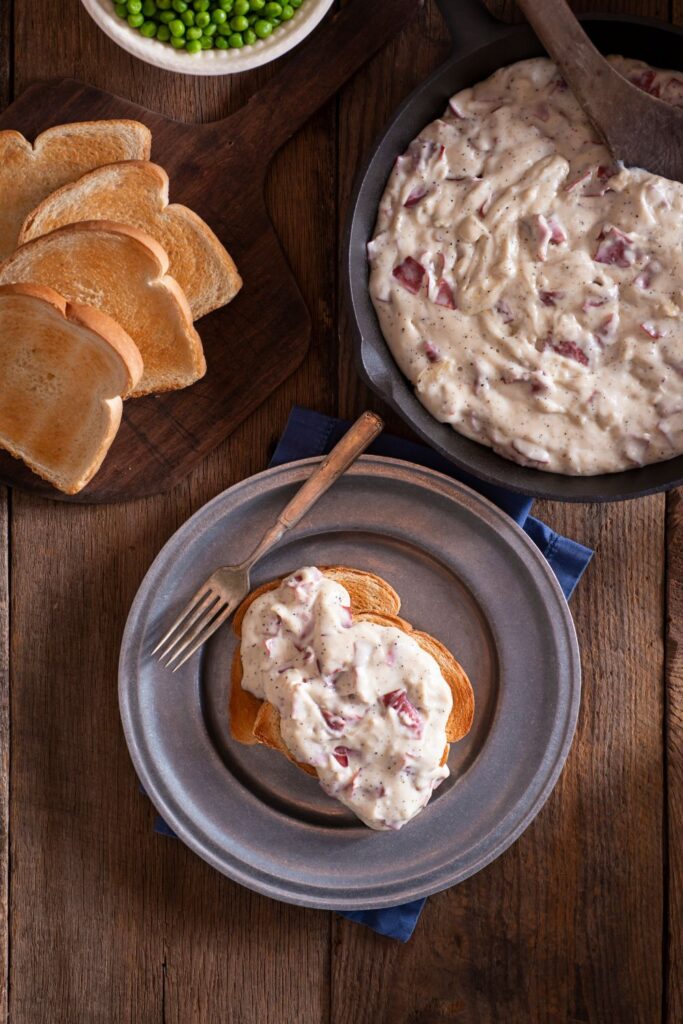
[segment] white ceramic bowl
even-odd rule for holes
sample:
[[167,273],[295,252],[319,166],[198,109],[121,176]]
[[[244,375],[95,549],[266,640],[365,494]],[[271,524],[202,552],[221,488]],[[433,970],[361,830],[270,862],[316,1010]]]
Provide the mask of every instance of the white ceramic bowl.
[[174,49],[170,44],[147,38],[116,15],[113,0],[82,0],[83,6],[98,25],[113,41],[139,59],[167,70],[190,75],[226,75],[245,71],[276,59],[300,43],[318,24],[332,5],[333,0],[305,0],[292,19],[279,25],[270,37],[239,49],[218,50],[213,49],[194,54]]

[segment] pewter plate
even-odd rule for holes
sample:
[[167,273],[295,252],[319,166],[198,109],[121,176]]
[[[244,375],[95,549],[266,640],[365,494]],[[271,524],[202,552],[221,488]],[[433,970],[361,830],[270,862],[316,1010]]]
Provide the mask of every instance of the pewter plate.
[[174,675],[149,656],[162,633],[202,581],[219,565],[237,562],[250,550],[318,460],[308,459],[264,472],[230,488],[198,511],[167,543],[145,577],[129,615],[120,658],[119,691],[122,720],[131,756],[141,781],[160,814],[186,844],[219,871],[250,888],[282,901],[314,907],[346,910],[391,906],[442,890],[474,874],[503,852],[533,820],[556,782],[572,741],[580,699],[580,663],[573,623],[560,587],[540,552],[510,518],[477,493],[443,475],[402,461],[372,456],[361,458],[253,574],[254,586],[306,564],[343,564],[377,572],[402,595],[402,614],[417,627],[428,630],[452,649],[470,676],[477,701],[471,734],[450,749],[450,774],[423,813],[398,832],[372,832],[275,751],[236,744],[230,736],[228,714],[230,663],[236,640],[229,625],[222,628],[198,655]]

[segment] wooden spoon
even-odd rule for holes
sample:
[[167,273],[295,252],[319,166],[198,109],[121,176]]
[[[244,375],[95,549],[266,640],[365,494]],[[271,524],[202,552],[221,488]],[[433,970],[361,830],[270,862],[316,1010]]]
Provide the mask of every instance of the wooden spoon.
[[683,181],[683,109],[672,106],[646,93],[629,82],[610,66],[592,43],[564,0],[518,0],[518,4],[551,58],[556,62],[578,101],[616,159],[629,166],[641,167],[670,179]]

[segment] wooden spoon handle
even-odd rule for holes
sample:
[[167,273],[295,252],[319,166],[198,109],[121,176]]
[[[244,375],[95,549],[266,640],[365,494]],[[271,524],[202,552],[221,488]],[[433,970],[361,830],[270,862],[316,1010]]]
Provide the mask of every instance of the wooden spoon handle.
[[288,529],[297,523],[303,516],[319,499],[346,471],[366,449],[382,430],[384,425],[382,419],[376,414],[366,411],[356,421],[306,481],[280,514],[279,521]]
[[[253,95],[245,107],[230,118],[230,133],[239,132],[241,146],[246,142],[251,147],[254,162],[264,169],[277,149],[361,67],[416,14],[423,4],[423,0],[353,0],[340,11],[313,31],[309,37],[278,70],[265,86]],[[216,122],[212,127],[220,128],[223,122]]]
[[285,507],[274,524],[267,532],[242,567],[248,569],[280,540],[287,531],[298,523],[305,514],[347,470],[381,432],[384,426],[382,419],[376,414],[366,411],[356,421],[327,456],[319,464]]
[[560,68],[572,91],[596,127],[602,132],[600,121],[605,108],[605,89],[615,73],[590,40],[565,0],[517,0],[519,6],[550,56]]

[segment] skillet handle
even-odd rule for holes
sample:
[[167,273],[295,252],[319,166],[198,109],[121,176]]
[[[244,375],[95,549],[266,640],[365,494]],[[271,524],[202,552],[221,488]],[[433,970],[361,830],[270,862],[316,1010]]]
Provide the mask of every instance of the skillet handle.
[[438,5],[452,35],[458,53],[467,53],[491,41],[498,35],[503,33],[510,26],[504,26],[493,17],[484,5],[483,0],[436,0]]

